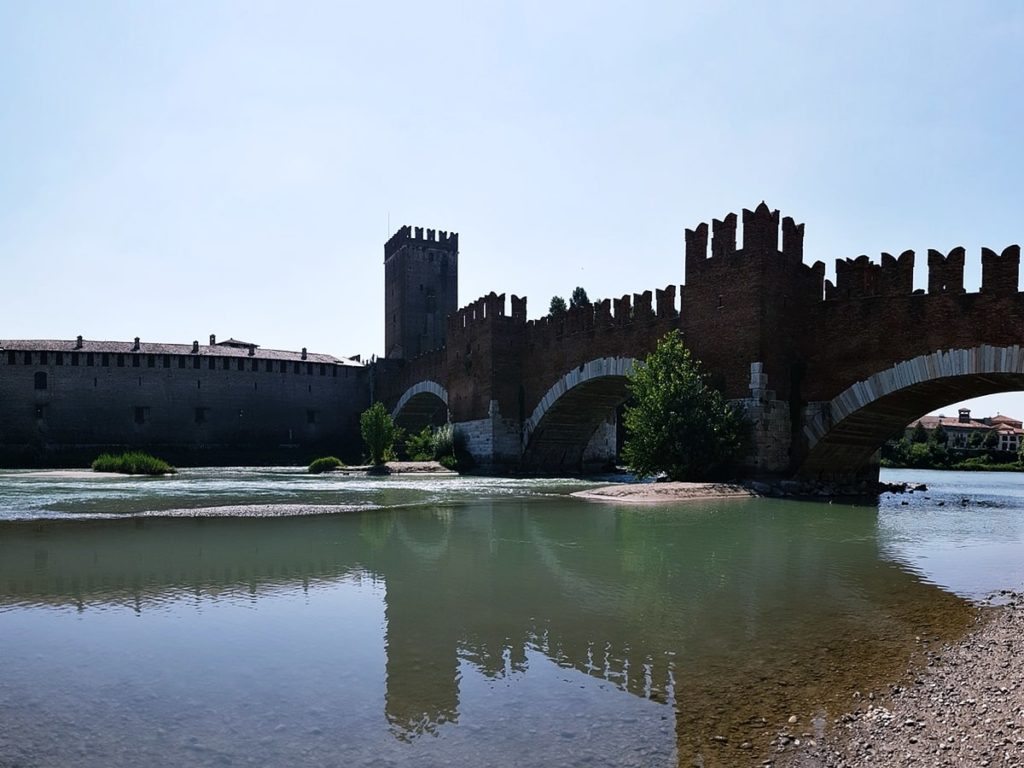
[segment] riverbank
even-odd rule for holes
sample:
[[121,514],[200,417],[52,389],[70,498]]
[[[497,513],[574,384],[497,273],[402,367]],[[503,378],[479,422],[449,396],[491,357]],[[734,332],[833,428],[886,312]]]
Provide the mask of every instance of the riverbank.
[[869,765],[890,767],[1024,765],[1024,674],[1018,660],[1024,648],[1024,594],[1004,592],[995,597],[1000,606],[979,606],[975,627],[963,639],[951,645],[929,648],[927,638],[919,638],[922,658],[907,670],[905,678],[884,691],[866,692],[851,701],[851,711],[829,720],[820,714],[809,724],[799,719],[777,735],[773,743],[777,756],[774,765],[786,768],[855,768]]

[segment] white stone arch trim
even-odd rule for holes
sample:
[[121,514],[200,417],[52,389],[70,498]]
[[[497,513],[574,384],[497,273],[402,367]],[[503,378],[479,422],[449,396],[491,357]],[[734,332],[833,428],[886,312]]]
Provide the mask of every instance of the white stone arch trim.
[[392,418],[396,418],[408,402],[414,397],[420,394],[427,393],[433,394],[443,401],[447,408],[449,401],[448,394],[446,389],[438,383],[432,380],[425,380],[417,383],[412,386],[403,393],[391,414]]
[[810,448],[814,446],[825,434],[849,416],[881,398],[917,384],[944,378],[996,373],[1024,374],[1024,350],[1018,345],[1003,347],[981,345],[975,348],[942,350],[901,362],[852,385],[830,401],[819,404],[815,413],[810,410],[815,404],[810,405],[804,430]]
[[547,391],[523,426],[522,444],[525,449],[533,432],[556,401],[568,391],[592,379],[607,377],[624,377],[633,371],[634,367],[642,363],[636,359],[625,357],[606,357],[592,360],[574,369],[562,377]]

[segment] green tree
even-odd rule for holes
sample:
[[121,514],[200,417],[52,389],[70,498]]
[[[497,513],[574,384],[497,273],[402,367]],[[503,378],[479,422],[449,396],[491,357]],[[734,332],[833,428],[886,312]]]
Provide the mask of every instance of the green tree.
[[567,310],[566,301],[561,297],[556,295],[552,297],[549,307],[549,316],[557,317],[565,314]]
[[936,445],[941,446],[948,446],[948,433],[940,422],[932,432],[931,436],[931,442]]
[[360,415],[360,426],[361,434],[369,452],[369,457],[372,464],[377,465],[383,464],[393,453],[395,443],[400,437],[401,431],[394,423],[390,415],[381,403],[377,402]]
[[572,308],[587,306],[591,306],[591,303],[584,288],[577,286],[573,291],[570,298],[569,307]]
[[642,477],[665,471],[670,480],[704,480],[727,476],[743,453],[747,428],[746,420],[728,402],[720,391],[708,385],[699,363],[684,346],[678,332],[673,331],[660,340],[656,350],[630,374],[628,385],[634,402],[625,409],[626,440],[623,447],[623,458],[630,469]]
[[911,433],[911,442],[916,444],[927,443],[928,441],[928,433],[920,420],[918,420],[915,424]]

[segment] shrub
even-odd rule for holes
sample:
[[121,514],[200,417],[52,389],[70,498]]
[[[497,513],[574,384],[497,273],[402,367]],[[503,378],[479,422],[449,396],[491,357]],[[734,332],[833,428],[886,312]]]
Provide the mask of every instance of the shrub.
[[455,455],[456,439],[454,427],[450,422],[436,428],[432,434],[431,449],[432,457],[440,461],[444,456],[451,456]]
[[390,415],[381,403],[377,402],[361,414],[360,421],[361,434],[369,452],[370,462],[375,465],[381,465],[386,461],[394,458],[394,445],[401,435],[401,431],[394,423]]
[[345,467],[344,463],[336,457],[332,456],[317,458],[309,465],[308,472],[312,474],[317,474],[332,471],[340,467]]
[[453,454],[448,454],[440,457],[438,460],[441,465],[447,469],[455,471],[459,469],[459,460]]
[[434,452],[433,448],[434,434],[430,426],[426,426],[418,433],[409,435],[406,439],[405,445],[406,451],[410,459],[414,461],[427,461],[434,458]]
[[111,472],[127,474],[163,475],[176,473],[176,469],[165,461],[140,451],[129,451],[119,454],[102,454],[91,463],[91,470],[99,472]]

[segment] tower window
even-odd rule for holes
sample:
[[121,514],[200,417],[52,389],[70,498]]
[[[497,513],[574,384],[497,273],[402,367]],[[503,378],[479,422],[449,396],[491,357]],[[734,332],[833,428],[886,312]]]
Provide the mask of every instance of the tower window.
[[34,376],[34,388],[37,390],[47,390],[48,385],[46,372],[36,372]]
[[134,420],[136,424],[145,424],[148,420],[150,407],[140,406],[136,406],[134,409]]

